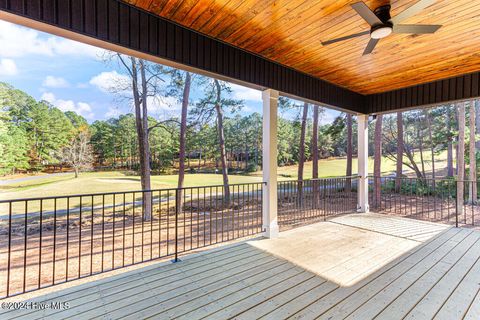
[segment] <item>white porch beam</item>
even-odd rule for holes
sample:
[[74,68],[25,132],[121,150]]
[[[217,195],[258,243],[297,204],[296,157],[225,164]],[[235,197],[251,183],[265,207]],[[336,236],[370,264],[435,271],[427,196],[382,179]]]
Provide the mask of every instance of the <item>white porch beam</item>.
[[359,177],[357,195],[358,195],[357,210],[359,212],[369,212],[368,193],[368,115],[358,115],[357,119],[358,127],[358,175]]
[[263,174],[263,180],[266,184],[263,190],[263,205],[262,209],[263,219],[263,228],[265,231],[265,236],[269,238],[273,238],[278,236],[279,230],[277,219],[277,113],[279,92],[271,89],[268,89],[262,92],[263,106],[263,140],[262,138],[263,150],[262,166]]

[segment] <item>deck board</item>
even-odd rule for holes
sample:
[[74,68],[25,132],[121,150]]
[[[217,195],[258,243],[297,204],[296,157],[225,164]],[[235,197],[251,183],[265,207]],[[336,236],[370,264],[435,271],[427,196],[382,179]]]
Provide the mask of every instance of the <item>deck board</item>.
[[354,214],[283,232],[278,239],[260,239],[243,242],[183,257],[181,262],[175,264],[164,262],[40,296],[32,300],[44,302],[70,302],[71,308],[64,310],[1,310],[0,319],[141,319],[150,317],[161,319],[245,319],[368,319],[376,317],[380,319],[480,319],[480,232],[468,229],[450,228],[437,224],[374,214]]

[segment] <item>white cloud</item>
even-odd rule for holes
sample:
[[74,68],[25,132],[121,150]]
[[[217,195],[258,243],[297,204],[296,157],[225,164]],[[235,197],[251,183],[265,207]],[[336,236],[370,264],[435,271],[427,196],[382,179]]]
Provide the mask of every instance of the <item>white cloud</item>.
[[83,102],[79,102],[75,103],[73,100],[69,100],[57,99],[53,93],[49,92],[44,92],[41,97],[41,99],[46,101],[50,103],[64,112],[69,111],[73,111],[83,116],[88,119],[92,119],[94,115],[91,106],[87,103]]
[[54,103],[56,99],[55,100],[55,95],[53,93],[49,92],[44,92],[41,97],[41,100],[44,100],[53,104]]
[[332,124],[336,117],[340,116],[340,112],[330,109],[326,108],[325,110],[326,111],[321,114],[319,122],[321,125],[328,124]]
[[81,89],[88,88],[89,84],[87,83],[83,83],[84,82],[80,83],[77,83],[76,87]]
[[115,118],[125,113],[118,108],[110,107],[109,107],[107,112],[105,113],[105,117],[106,119],[111,118]]
[[69,87],[69,83],[63,78],[61,77],[47,76],[44,80],[42,84],[44,87],[59,88],[64,88]]
[[103,72],[91,78],[92,79],[88,82],[92,85],[97,87],[101,91],[109,93],[119,91],[123,91],[129,88],[130,82],[129,77],[125,75],[119,74],[116,70],[108,72]]
[[31,54],[47,56],[63,55],[76,56],[86,56],[94,58],[99,58],[103,54],[104,50],[89,45],[55,36],[46,36],[35,30],[20,26],[4,21],[0,21],[0,57],[9,57],[9,58],[25,56]]
[[234,84],[231,84],[230,86],[232,90],[232,95],[234,99],[249,101],[256,101],[261,102],[262,100],[262,96],[261,91],[256,90],[252,89],[242,86]]
[[18,72],[17,67],[14,60],[10,59],[2,58],[4,59],[0,59],[0,75],[5,76],[12,76],[17,74]]
[[157,114],[164,113],[172,113],[172,114],[181,110],[181,103],[176,98],[169,96],[170,97],[157,96],[147,98],[147,101],[149,113]]

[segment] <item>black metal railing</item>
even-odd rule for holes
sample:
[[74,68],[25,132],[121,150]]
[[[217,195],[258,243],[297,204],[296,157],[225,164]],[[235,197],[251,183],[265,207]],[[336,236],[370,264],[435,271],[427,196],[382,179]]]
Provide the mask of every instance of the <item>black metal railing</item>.
[[326,178],[297,181],[284,181],[278,182],[278,221],[280,228],[284,230],[293,227],[312,223],[324,220],[331,216],[342,214],[355,212],[357,205],[357,196],[358,176],[352,176],[350,177],[344,177]]
[[[479,186],[478,182],[468,181],[458,181],[452,178],[439,178],[433,179],[429,178],[383,177],[370,177],[369,190],[369,197],[370,209],[375,212],[404,216],[424,220],[453,224],[457,226],[480,226],[480,210],[477,192]],[[375,185],[379,186],[377,189]]]
[[0,297],[6,297],[147,261],[170,256],[176,260],[179,254],[207,246],[261,233],[262,229],[262,195],[264,183],[229,184],[227,193],[223,186],[209,186],[92,194],[8,200],[0,201]]

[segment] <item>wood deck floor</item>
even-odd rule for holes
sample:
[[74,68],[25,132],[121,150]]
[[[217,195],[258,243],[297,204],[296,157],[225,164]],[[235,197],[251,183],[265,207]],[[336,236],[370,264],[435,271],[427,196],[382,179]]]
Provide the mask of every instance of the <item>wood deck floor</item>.
[[141,319],[145,318],[166,319],[170,318],[187,319],[286,319],[461,319],[480,319],[480,231],[448,227],[431,223],[374,214],[354,214],[283,232],[278,239],[263,239],[244,242],[187,256],[179,263],[161,263],[33,298],[37,302],[68,302],[71,308],[63,309],[0,311],[0,319]]

